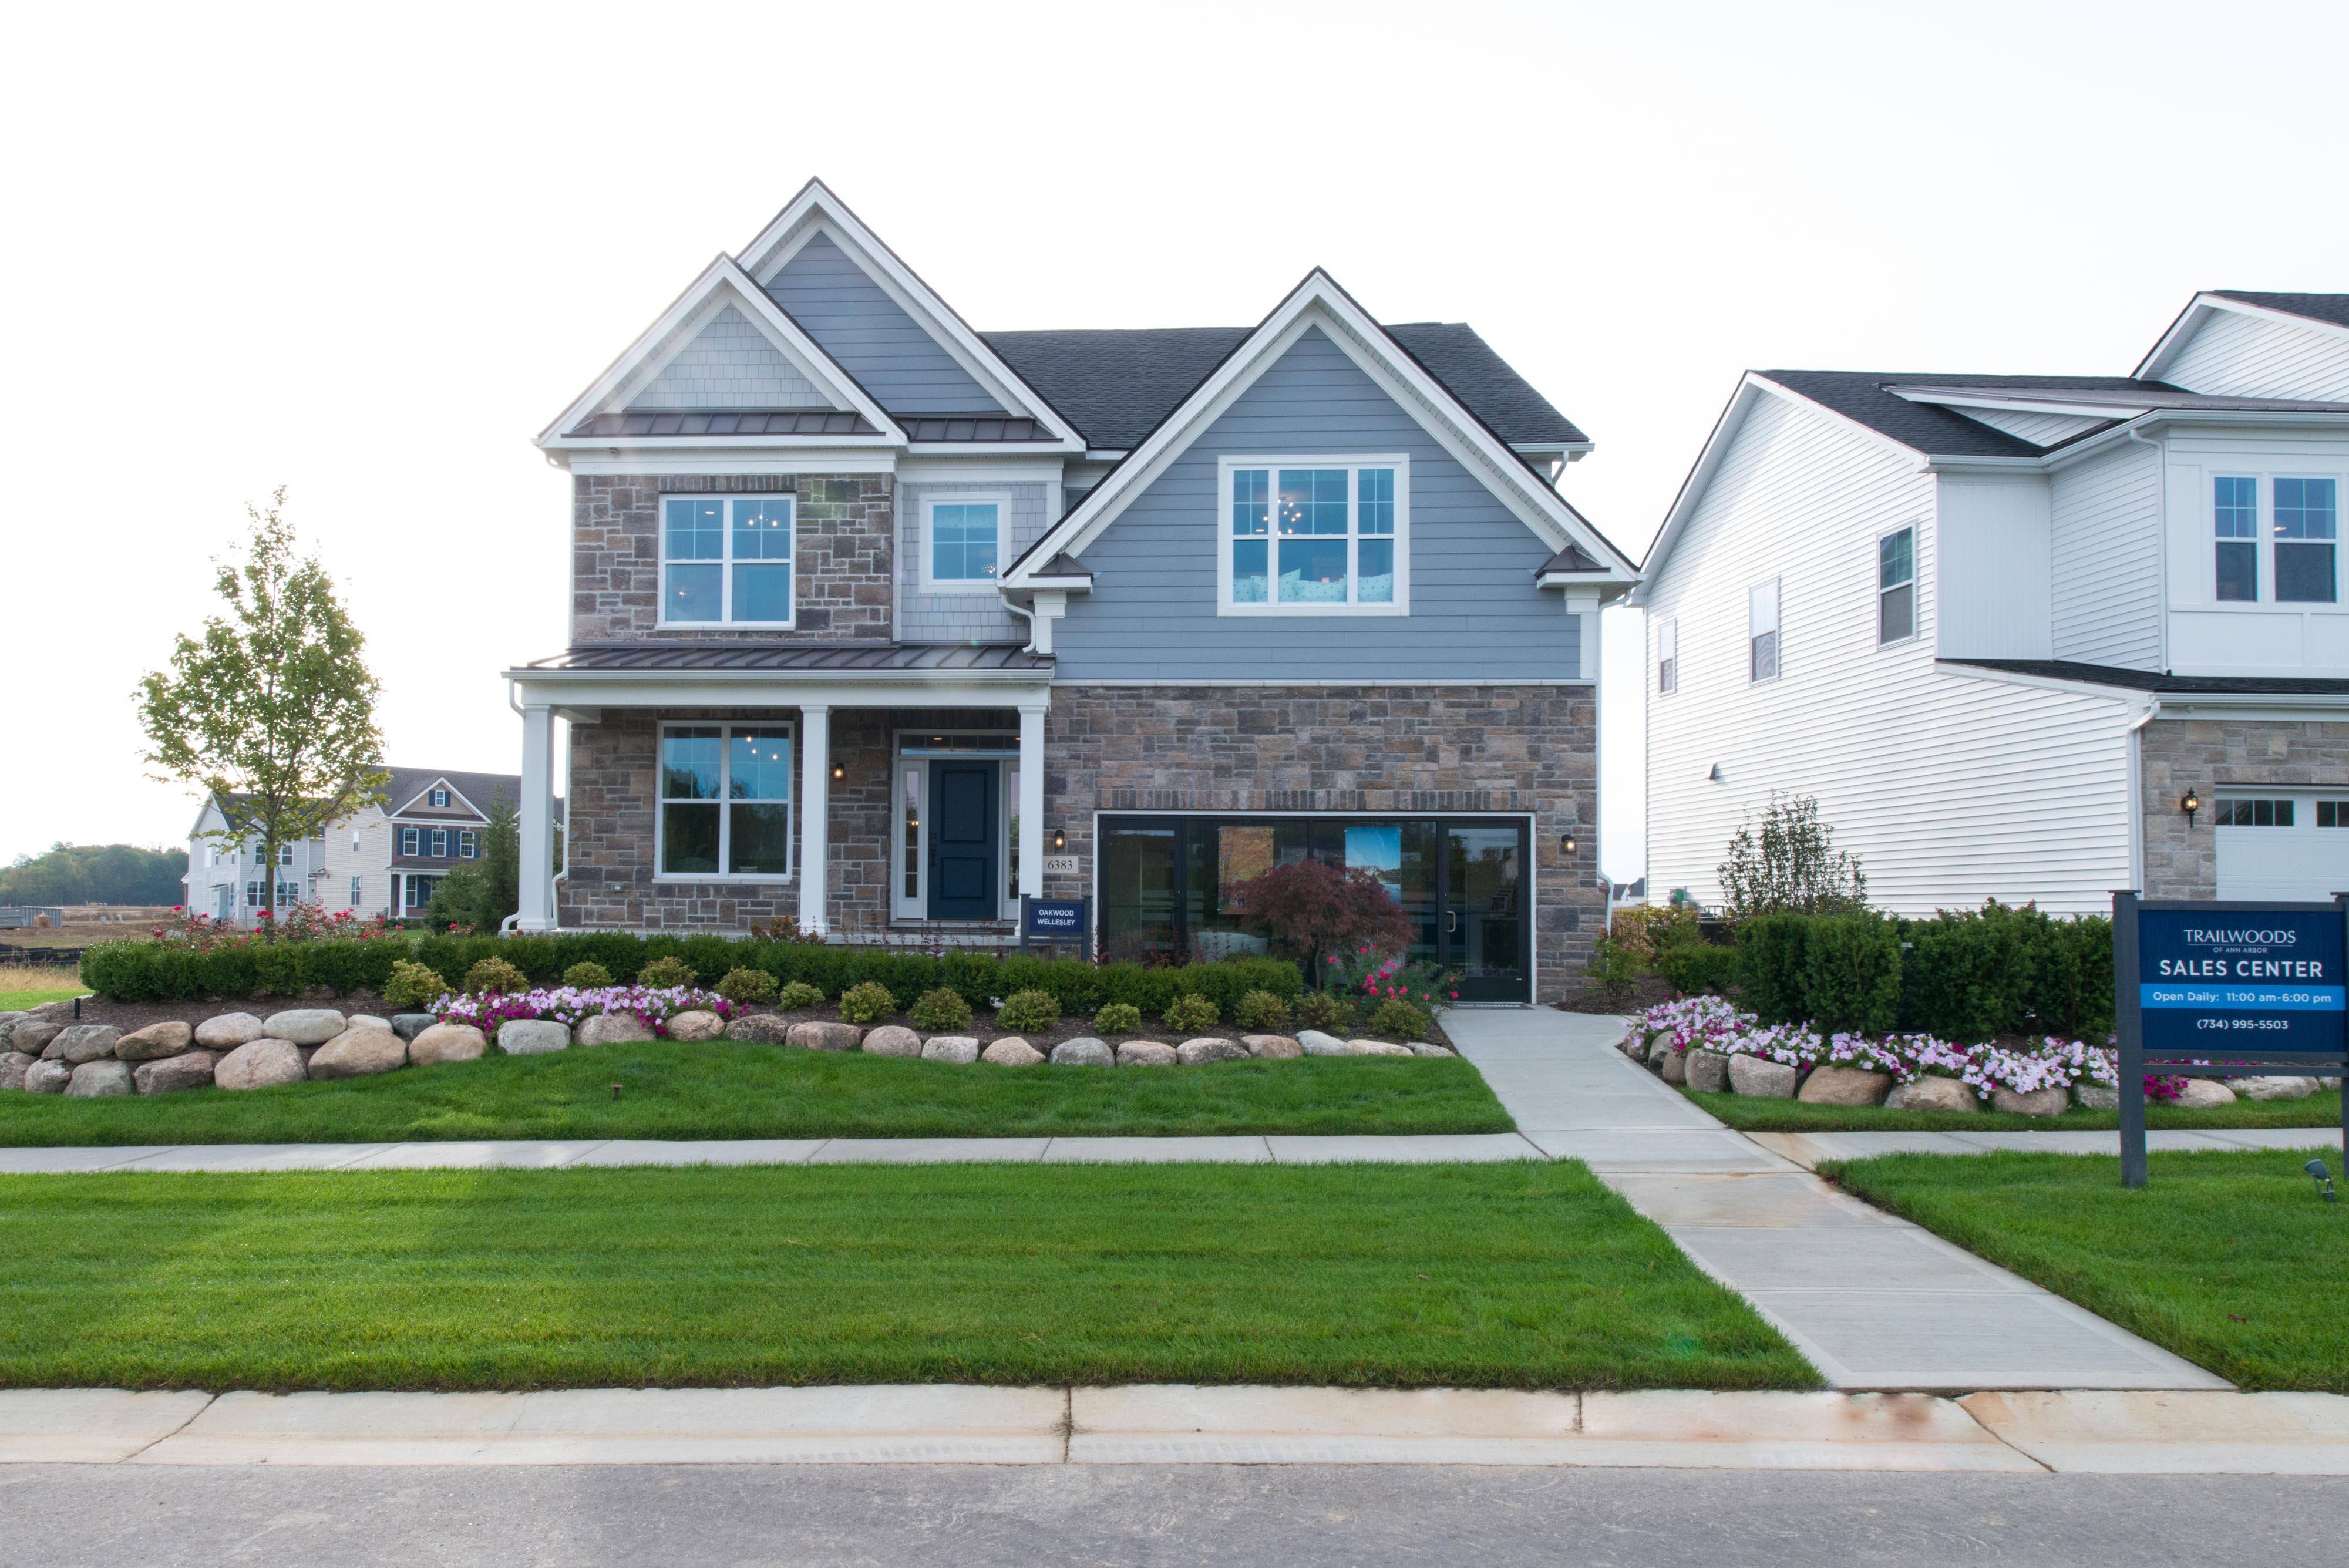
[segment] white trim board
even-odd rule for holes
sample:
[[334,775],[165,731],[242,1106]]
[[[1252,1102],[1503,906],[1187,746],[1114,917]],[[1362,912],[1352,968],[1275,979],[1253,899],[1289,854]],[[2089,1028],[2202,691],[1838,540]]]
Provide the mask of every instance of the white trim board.
[[2225,297],[2212,291],[2201,291],[2193,297],[2131,374],[2139,379],[2158,380],[2210,316],[2220,312],[2230,312],[2285,324],[2317,334],[2349,337],[2349,327],[2252,302]]

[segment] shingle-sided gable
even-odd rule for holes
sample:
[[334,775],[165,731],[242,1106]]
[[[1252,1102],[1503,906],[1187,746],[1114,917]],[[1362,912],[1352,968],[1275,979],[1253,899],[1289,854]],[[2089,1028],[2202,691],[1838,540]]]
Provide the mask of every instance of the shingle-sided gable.
[[633,410],[832,410],[833,402],[738,309],[728,304],[626,405]]
[[763,285],[770,296],[884,407],[896,413],[1007,413],[928,331],[901,307],[829,234],[818,232]]

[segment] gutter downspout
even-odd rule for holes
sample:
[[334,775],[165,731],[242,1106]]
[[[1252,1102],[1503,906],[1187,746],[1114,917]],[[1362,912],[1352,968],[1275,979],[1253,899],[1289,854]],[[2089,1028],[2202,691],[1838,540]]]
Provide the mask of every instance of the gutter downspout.
[[2126,772],[2129,794],[2128,805],[2129,886],[2142,892],[2145,887],[2144,824],[2141,732],[2163,711],[2159,696],[2149,697],[2145,711],[2128,725],[2124,736]]

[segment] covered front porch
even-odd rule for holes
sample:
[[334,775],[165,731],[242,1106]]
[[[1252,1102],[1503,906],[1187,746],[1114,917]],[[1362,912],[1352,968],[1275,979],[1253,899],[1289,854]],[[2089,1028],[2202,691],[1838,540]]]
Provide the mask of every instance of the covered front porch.
[[[517,925],[526,930],[585,928],[728,931],[787,921],[802,931],[864,940],[919,940],[945,926],[973,938],[1009,929],[1021,895],[1041,894],[1044,729],[1051,660],[1010,648],[797,644],[584,649],[507,673],[525,729],[521,834],[523,866],[551,866],[556,831],[564,833],[562,873],[523,880]],[[564,819],[555,817],[554,720],[571,726]]]

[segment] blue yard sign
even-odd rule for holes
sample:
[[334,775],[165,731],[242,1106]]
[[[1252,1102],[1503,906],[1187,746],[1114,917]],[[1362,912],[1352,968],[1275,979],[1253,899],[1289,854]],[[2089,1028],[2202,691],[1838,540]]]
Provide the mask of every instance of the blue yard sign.
[[1023,950],[1032,941],[1085,943],[1090,931],[1089,899],[1056,899],[1025,897],[1021,898],[1019,938]]

